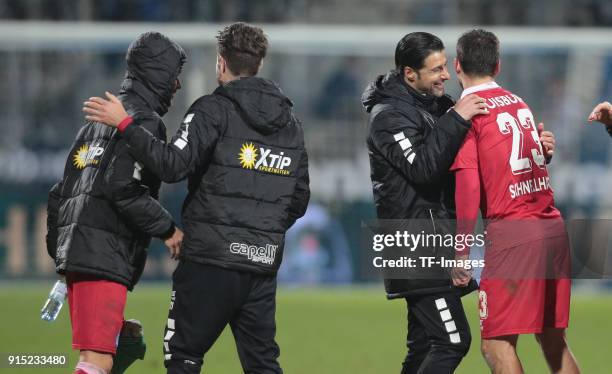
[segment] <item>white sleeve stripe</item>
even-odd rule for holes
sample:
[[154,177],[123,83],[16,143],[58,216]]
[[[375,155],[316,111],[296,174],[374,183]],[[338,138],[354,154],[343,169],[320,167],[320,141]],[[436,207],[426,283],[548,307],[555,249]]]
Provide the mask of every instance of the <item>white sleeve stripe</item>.
[[403,131],[394,135],[394,138],[401,148],[403,152],[404,156],[410,164],[414,164],[413,163],[415,157],[415,153],[412,149],[412,144],[409,139],[405,136],[404,132]]
[[440,315],[443,322],[449,321],[453,319],[449,309],[445,309],[445,310],[440,311]]
[[187,144],[187,142],[182,138],[178,138],[173,144],[181,150],[183,150]]
[[412,145],[412,143],[408,140],[410,139],[405,138],[399,141],[399,145],[401,146],[402,150],[405,150],[411,147]]
[[140,162],[136,162],[135,161],[134,166],[133,179],[138,180],[140,181],[142,176],[141,175],[141,171],[143,168],[142,164],[138,163]]
[[439,298],[435,300],[435,303],[438,310],[442,310],[447,308],[447,304],[444,298]]
[[190,113],[186,115],[184,119],[183,123],[189,124],[192,120],[194,116],[194,113]]

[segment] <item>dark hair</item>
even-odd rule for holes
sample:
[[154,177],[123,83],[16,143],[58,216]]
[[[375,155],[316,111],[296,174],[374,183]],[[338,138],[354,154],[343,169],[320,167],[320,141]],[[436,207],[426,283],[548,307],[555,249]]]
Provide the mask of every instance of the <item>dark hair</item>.
[[421,69],[424,65],[424,61],[431,53],[444,50],[444,45],[439,38],[432,34],[424,32],[415,32],[405,35],[398,43],[395,52],[395,61],[396,69],[402,74],[405,67],[409,67],[415,70]]
[[262,29],[242,22],[237,22],[226,27],[217,34],[217,40],[218,52],[226,61],[231,72],[235,75],[243,75],[253,76],[257,74],[262,60],[266,55],[268,45],[268,41]]
[[497,65],[499,61],[499,40],[493,33],[482,29],[475,29],[463,34],[459,39],[457,43],[457,59],[461,65],[463,72],[468,75],[473,76],[494,76]]

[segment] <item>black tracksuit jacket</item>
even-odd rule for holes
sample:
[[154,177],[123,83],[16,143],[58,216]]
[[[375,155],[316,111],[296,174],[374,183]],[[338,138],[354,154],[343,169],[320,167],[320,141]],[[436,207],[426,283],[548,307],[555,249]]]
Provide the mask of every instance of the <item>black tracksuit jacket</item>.
[[[167,238],[173,234],[175,227],[172,217],[157,201],[161,181],[129,154],[126,141],[118,136],[117,130],[98,123],[87,122],[80,130],[68,156],[62,181],[54,186],[49,194],[47,247],[49,254],[55,261],[58,273],[75,272],[91,275],[123,284],[131,290],[137,282],[143,270],[151,237]],[[175,88],[175,83],[185,59],[185,54],[181,47],[159,33],[150,32],[142,35],[130,46],[127,55],[127,72],[119,97],[129,114],[140,118],[141,126],[163,140],[166,136],[166,129],[160,117],[166,113]]]
[[[405,83],[401,75],[393,71],[379,77],[367,87],[362,96],[362,103],[370,115],[368,129],[367,145],[369,153],[374,199],[378,218],[395,220],[418,219],[431,221],[431,233],[445,234],[454,231],[447,220],[455,218],[454,191],[454,176],[448,171],[471,125],[451,108],[455,102],[448,96],[438,97],[421,95]],[[453,290],[449,274],[445,269],[432,267],[428,279],[384,279],[388,298],[403,297],[414,294]],[[435,255],[448,257],[454,258],[454,254],[440,251]]]
[[142,127],[138,118],[124,130],[123,139],[128,143],[130,153],[163,181],[170,183],[188,178],[188,194],[183,205],[182,220],[185,235],[180,255],[181,259],[242,271],[275,275],[282,260],[285,232],[305,212],[309,199],[308,159],[305,147],[302,126],[293,114],[291,102],[272,81],[256,77],[245,77],[219,86],[212,94],[201,97],[189,108],[177,133],[167,144]]

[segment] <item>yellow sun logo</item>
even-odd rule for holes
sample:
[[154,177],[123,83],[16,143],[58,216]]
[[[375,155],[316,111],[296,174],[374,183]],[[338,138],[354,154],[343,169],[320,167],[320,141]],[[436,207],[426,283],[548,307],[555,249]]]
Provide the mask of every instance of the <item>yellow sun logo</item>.
[[81,169],[85,168],[87,165],[87,156],[89,149],[88,145],[84,143],[79,149],[73,157],[73,163],[76,168]]
[[257,150],[253,144],[254,143],[246,143],[242,145],[239,156],[238,158],[242,167],[246,169],[253,169],[257,158]]

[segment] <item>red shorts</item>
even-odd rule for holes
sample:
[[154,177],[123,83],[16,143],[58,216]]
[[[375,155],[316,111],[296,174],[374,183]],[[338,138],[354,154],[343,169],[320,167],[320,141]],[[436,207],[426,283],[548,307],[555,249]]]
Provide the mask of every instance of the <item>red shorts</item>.
[[123,315],[126,302],[127,290],[125,286],[115,282],[100,279],[94,276],[75,273],[68,273],[67,277],[69,310],[72,326],[72,348],[78,350],[88,350],[112,354],[116,353],[117,340],[124,320]]
[[481,280],[479,295],[479,305],[481,336],[484,339],[508,335],[541,333],[544,327],[567,328],[569,319],[569,312],[571,283],[569,279],[492,280]]
[[488,255],[485,250],[485,267],[480,284],[479,305],[481,336],[484,339],[508,335],[541,333],[545,327],[560,328],[568,328],[571,286],[569,274],[569,250],[566,237],[544,239],[523,245],[518,248],[497,250],[493,249]]

